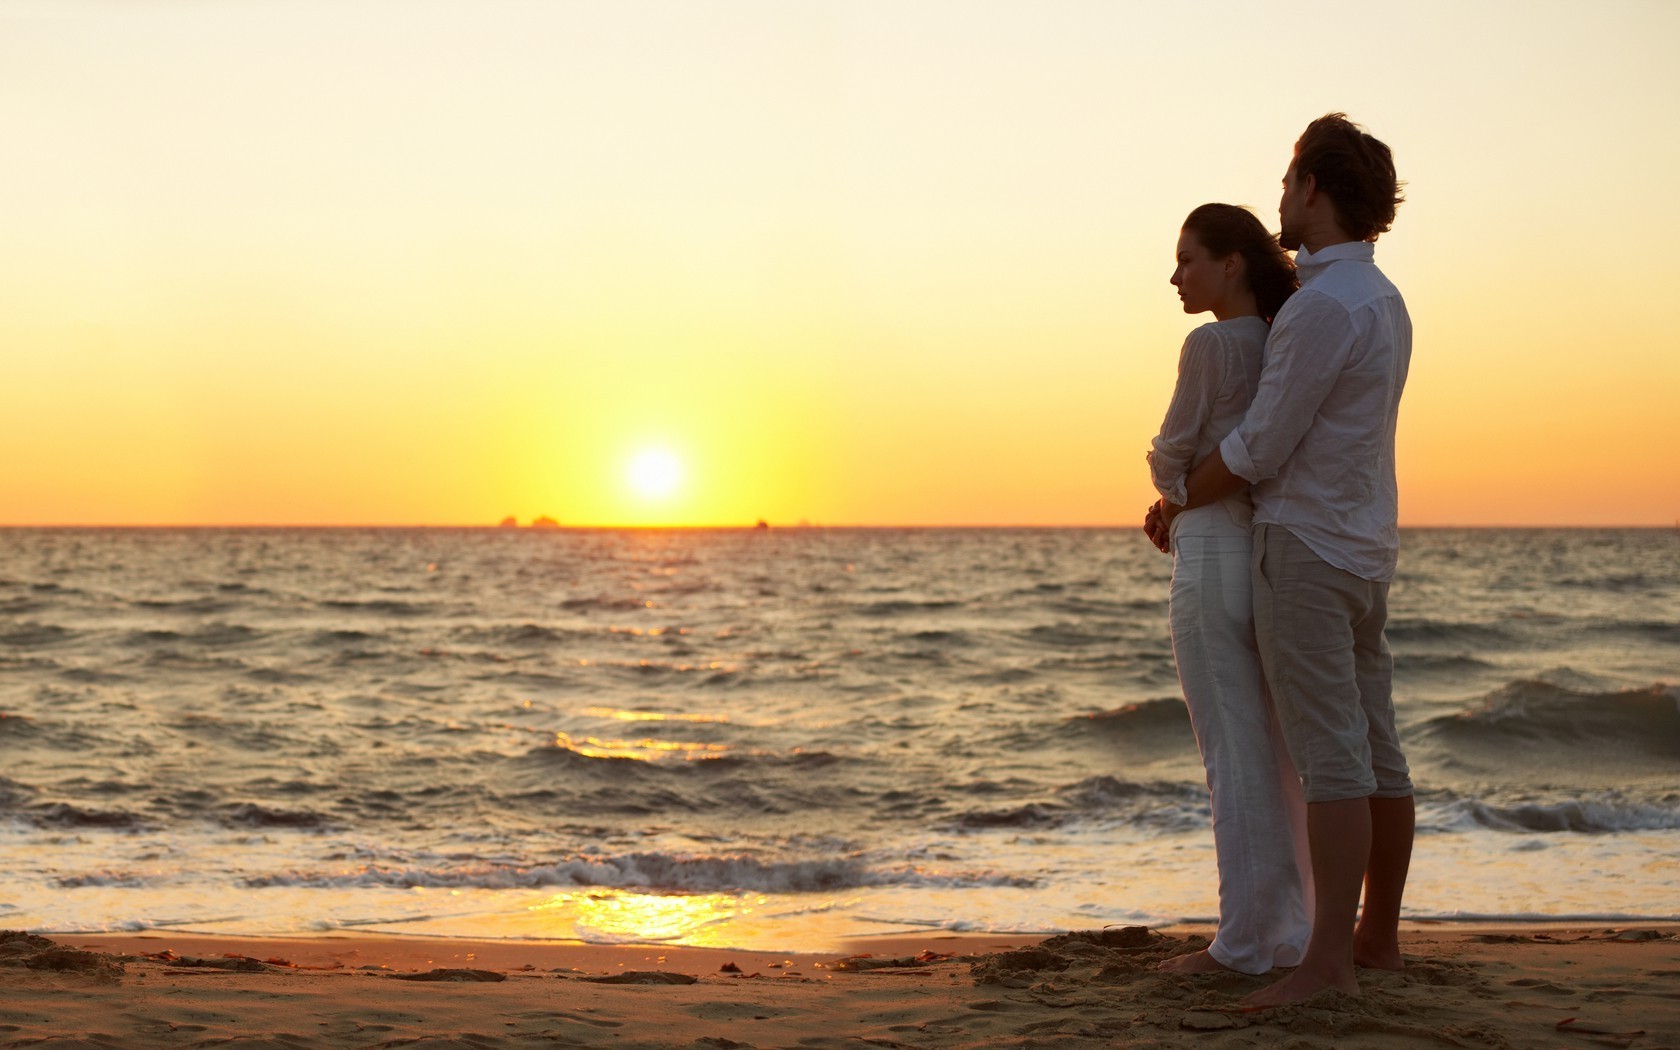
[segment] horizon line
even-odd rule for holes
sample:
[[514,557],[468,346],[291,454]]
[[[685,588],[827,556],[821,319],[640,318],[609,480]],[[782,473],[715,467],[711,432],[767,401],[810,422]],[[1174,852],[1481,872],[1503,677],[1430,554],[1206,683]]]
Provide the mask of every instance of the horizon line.
[[[23,523],[0,522],[0,529],[93,529],[264,530],[402,529],[477,530],[498,532],[615,531],[773,531],[834,529],[867,530],[944,529],[1002,530],[1006,529],[1141,530],[1140,523],[825,523],[814,522],[762,523],[637,524],[633,523],[518,525],[471,523],[270,523],[258,522],[198,523],[186,522],[154,523],[46,522]],[[1680,529],[1680,517],[1672,523],[1401,523],[1399,529]]]

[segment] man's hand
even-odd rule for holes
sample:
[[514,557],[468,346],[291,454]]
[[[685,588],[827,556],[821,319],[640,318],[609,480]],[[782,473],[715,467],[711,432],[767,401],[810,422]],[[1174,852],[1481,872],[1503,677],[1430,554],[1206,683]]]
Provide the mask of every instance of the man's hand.
[[1152,543],[1163,553],[1170,553],[1170,530],[1172,521],[1183,508],[1161,499],[1147,509],[1144,521],[1144,530]]

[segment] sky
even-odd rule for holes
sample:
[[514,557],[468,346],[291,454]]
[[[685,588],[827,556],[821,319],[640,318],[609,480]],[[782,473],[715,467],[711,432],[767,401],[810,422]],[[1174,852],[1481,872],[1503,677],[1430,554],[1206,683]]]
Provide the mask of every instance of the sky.
[[1207,200],[1250,205],[1270,228],[1293,141],[1312,117],[1341,109],[1392,147],[1408,198],[1376,258],[1406,297],[1416,332],[1398,446],[1402,525],[1680,524],[1680,345],[1672,312],[1680,285],[1680,210],[1671,205],[1680,158],[1680,4],[1657,1],[1406,3],[1333,12],[1284,3],[562,0],[0,0],[0,354],[7,391],[0,425],[0,524],[482,524],[547,515],[567,525],[1134,525],[1153,498],[1143,456],[1170,396],[1187,317],[1168,282],[1181,219]]

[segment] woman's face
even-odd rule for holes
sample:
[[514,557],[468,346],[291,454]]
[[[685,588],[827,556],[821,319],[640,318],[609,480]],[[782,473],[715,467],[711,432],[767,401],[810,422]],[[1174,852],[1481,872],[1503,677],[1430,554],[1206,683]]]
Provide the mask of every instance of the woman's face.
[[1176,254],[1177,266],[1169,281],[1177,288],[1185,313],[1194,314],[1212,310],[1228,291],[1228,273],[1227,260],[1213,257],[1190,230],[1183,230],[1178,241]]

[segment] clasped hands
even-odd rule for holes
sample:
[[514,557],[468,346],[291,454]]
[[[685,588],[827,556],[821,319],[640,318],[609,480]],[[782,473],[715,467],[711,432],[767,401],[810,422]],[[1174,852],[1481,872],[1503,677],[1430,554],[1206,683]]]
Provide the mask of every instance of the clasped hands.
[[1163,553],[1170,553],[1170,531],[1172,520],[1184,509],[1180,506],[1169,502],[1163,498],[1148,508],[1144,517],[1143,528],[1150,541]]

